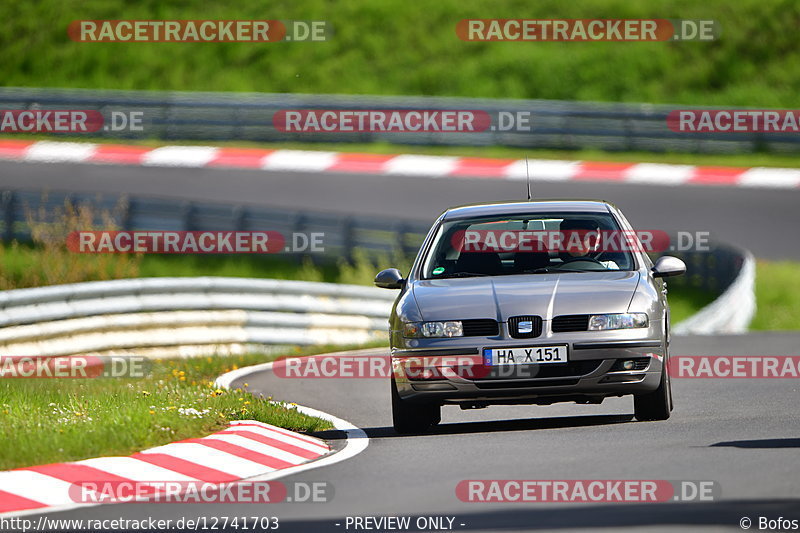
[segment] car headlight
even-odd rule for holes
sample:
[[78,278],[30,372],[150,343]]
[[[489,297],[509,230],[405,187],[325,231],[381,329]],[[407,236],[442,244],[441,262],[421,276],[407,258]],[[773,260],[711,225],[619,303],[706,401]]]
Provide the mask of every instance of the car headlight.
[[409,338],[416,338],[423,337],[427,338],[446,337],[458,337],[463,336],[463,329],[461,321],[448,321],[444,322],[417,322],[405,323],[403,326],[403,336]]
[[590,331],[643,328],[648,327],[649,323],[647,314],[643,313],[620,313],[618,314],[612,314],[594,315],[590,316],[588,329]]

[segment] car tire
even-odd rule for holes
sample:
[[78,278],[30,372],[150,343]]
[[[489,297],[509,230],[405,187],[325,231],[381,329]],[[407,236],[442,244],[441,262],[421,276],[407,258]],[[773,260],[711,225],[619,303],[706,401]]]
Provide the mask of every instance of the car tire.
[[437,404],[417,404],[408,402],[401,399],[398,393],[395,381],[392,378],[391,385],[393,426],[396,432],[400,434],[413,434],[424,433],[441,421],[441,407]]
[[659,386],[656,390],[649,393],[634,395],[634,415],[637,420],[642,421],[652,421],[667,420],[670,416],[673,407],[671,385],[671,381],[668,374],[667,367],[668,356],[665,356]]

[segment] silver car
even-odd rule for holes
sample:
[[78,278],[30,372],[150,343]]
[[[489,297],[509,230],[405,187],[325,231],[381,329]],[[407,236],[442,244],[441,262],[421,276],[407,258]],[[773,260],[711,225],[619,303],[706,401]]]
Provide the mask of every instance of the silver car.
[[633,395],[637,420],[665,420],[672,410],[672,394],[666,366],[669,355],[669,313],[664,278],[685,273],[682,260],[665,255],[652,264],[641,239],[617,208],[603,201],[530,201],[466,206],[446,210],[432,226],[407,277],[394,268],[381,271],[375,279],[376,286],[400,290],[390,317],[393,376],[391,382],[393,424],[398,433],[420,433],[441,422],[441,405],[459,405],[463,409],[482,408],[492,404],[551,404],[559,401],[599,405],[606,397]]

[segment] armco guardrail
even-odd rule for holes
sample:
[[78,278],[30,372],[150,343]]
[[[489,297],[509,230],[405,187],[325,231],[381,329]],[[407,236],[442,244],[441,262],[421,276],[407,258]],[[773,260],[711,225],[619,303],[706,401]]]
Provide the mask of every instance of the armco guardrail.
[[754,289],[755,277],[755,258],[748,252],[743,252],[741,264],[736,276],[719,297],[688,319],[674,326],[673,332],[680,335],[693,334],[745,333],[756,311],[756,305]]
[[150,278],[94,282],[5,291],[0,294],[0,354],[12,356],[44,356],[123,353],[129,350],[162,356],[243,351],[258,346],[280,344],[358,344],[385,338],[389,313],[395,293],[371,287],[264,279],[198,277],[194,278]]
[[[679,107],[661,105],[535,100],[481,99],[426,97],[403,97],[237,93],[162,92],[25,88],[0,88],[0,109],[93,109],[107,114],[112,111],[142,112],[143,126],[142,131],[98,131],[92,134],[99,137],[196,140],[298,141],[309,142],[386,142],[422,145],[499,145],[530,148],[569,149],[595,148],[614,151],[751,152],[759,151],[798,152],[800,139],[791,133],[680,133],[671,131],[666,124],[667,114]],[[492,131],[461,133],[445,132],[363,133],[286,133],[273,128],[273,115],[280,110],[302,108],[372,110],[481,110],[490,113],[529,113],[533,123],[529,131],[501,131],[499,127]],[[696,109],[715,109],[698,106],[681,106]]]

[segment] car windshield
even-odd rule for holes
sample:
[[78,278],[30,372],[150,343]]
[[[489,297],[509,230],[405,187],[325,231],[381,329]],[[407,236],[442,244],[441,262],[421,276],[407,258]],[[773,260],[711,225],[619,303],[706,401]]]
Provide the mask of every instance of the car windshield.
[[471,219],[459,219],[442,223],[423,262],[422,278],[426,279],[531,274],[614,271],[634,270],[635,264],[631,250],[639,249],[639,243],[632,232],[622,231],[611,213],[576,213],[541,213],[526,215],[484,217]]

